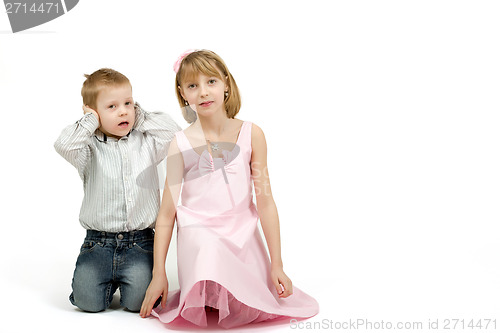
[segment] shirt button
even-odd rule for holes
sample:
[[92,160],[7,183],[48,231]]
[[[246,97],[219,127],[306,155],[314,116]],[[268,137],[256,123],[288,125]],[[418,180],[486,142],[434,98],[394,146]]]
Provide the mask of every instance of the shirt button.
[[121,234],[120,234],[117,236],[119,240],[121,240],[125,237]]

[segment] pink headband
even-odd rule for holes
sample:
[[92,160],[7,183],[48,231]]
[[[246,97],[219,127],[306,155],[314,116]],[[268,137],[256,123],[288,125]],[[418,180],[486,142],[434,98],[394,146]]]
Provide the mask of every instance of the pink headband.
[[181,54],[177,60],[174,64],[173,68],[175,73],[178,73],[181,64],[183,59],[188,55],[192,53],[198,51],[194,49],[190,49]]

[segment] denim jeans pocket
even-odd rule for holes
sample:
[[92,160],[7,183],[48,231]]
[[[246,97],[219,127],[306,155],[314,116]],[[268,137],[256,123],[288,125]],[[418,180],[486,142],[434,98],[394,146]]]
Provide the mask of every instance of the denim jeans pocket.
[[149,254],[153,253],[153,240],[151,239],[146,239],[148,240],[144,240],[133,243],[135,249],[136,249],[141,252]]
[[95,249],[99,244],[98,242],[85,240],[81,247],[80,251],[80,255],[81,255],[94,251]]

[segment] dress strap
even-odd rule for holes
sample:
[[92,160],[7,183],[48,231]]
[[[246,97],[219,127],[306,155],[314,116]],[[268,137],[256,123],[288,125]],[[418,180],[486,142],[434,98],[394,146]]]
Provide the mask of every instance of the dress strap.
[[199,155],[195,152],[190,143],[189,140],[184,132],[185,131],[179,131],[174,135],[176,135],[177,143],[178,147],[181,152],[183,158],[185,169],[188,168],[188,169],[192,167],[199,159]]
[[186,135],[185,134],[183,130],[176,132],[175,135],[177,140],[177,144],[180,151],[187,151],[191,149],[191,147]]
[[251,149],[251,135],[252,123],[248,121],[244,121],[241,128],[238,142],[240,146],[245,147],[250,147]]
[[245,160],[249,162],[251,159],[252,150],[251,141],[251,136],[252,122],[246,121],[244,121],[241,128],[237,144],[239,145],[240,149],[240,153],[244,155]]

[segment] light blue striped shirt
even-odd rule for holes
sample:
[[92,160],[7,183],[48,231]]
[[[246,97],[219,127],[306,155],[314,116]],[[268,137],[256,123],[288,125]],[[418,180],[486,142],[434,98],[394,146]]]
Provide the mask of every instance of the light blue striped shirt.
[[83,181],[84,197],[80,212],[80,223],[86,229],[110,232],[124,232],[154,227],[160,203],[160,195],[157,165],[166,157],[169,143],[180,128],[169,115],[159,112],[146,112],[136,103],[136,121],[133,128],[129,134],[119,139],[108,137],[98,129],[98,120],[94,114],[86,113],[80,120],[64,129],[54,145],[57,152],[76,167]]

